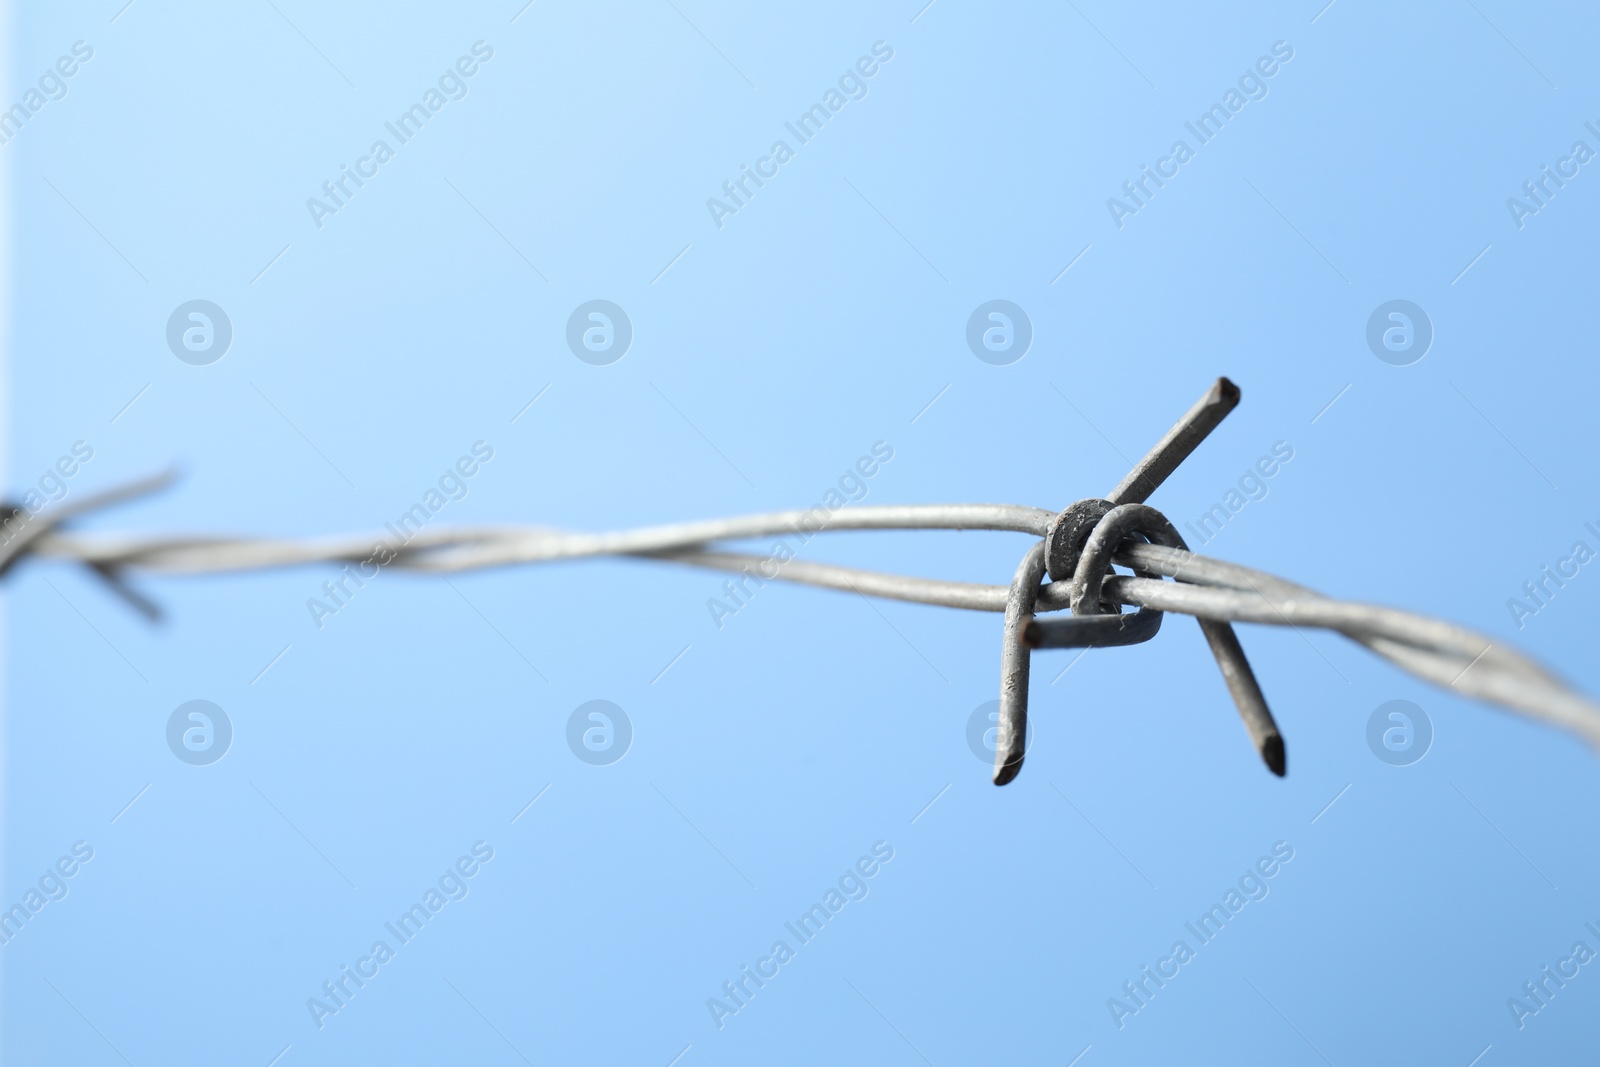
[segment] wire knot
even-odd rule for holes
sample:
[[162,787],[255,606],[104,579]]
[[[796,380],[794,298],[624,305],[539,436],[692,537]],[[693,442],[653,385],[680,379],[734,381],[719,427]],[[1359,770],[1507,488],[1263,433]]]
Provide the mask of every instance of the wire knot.
[[[1148,606],[1128,615],[1121,612],[1119,599],[1105,597],[1106,577],[1117,577],[1112,565],[1120,550],[1138,541],[1186,552],[1187,546],[1171,522],[1158,510],[1140,502],[1116,504],[1107,499],[1089,498],[1073,503],[1049,523],[1044,540],[1033,548],[1016,574],[1007,613],[1008,630],[1002,654],[1001,728],[994,780],[1003,785],[1020,772],[1026,735],[1027,649],[1133,645],[1151,639],[1159,629],[1163,613]],[[1230,625],[1225,621],[1200,618],[1200,624],[1259,753],[1273,773],[1282,776],[1287,768],[1283,741]],[[1041,582],[1047,572],[1053,584],[1065,584],[1071,615],[1033,618]],[[1159,579],[1163,576],[1124,557],[1120,560],[1140,579]],[[1060,596],[1047,598],[1059,605]]]
[[[1130,503],[1117,506],[1103,499],[1085,499],[1070,506],[1053,521],[1047,537],[1046,564],[1053,581],[1068,581],[1072,613],[1077,616],[1115,614],[1120,609],[1116,603],[1101,598],[1105,577],[1115,575],[1112,565],[1117,550],[1133,539],[1187,551],[1187,546],[1168,519],[1158,510],[1142,503]],[[1134,567],[1136,576],[1157,579],[1157,574]]]
[[1108,500],[1097,498],[1086,498],[1073,503],[1059,514],[1050,524],[1046,536],[1046,570],[1053,582],[1072,582],[1091,533],[1115,506]]

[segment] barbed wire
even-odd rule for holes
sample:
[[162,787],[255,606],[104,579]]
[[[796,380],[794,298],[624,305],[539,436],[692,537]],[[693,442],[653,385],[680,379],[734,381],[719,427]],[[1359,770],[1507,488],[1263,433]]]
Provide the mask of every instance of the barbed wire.
[[[175,477],[170,471],[34,515],[15,505],[3,518],[6,538],[0,545],[0,575],[26,555],[86,564],[147,615],[153,607],[124,583],[123,572],[132,569],[167,574],[206,574],[332,563],[360,563],[385,554],[384,566],[441,573],[599,557],[633,557],[733,572],[927,605],[1005,613],[995,783],[1013,780],[1023,763],[1031,649],[1107,647],[1145,642],[1158,633],[1164,612],[1197,618],[1255,747],[1274,774],[1287,773],[1284,742],[1231,624],[1235,622],[1335,631],[1430,683],[1575,733],[1600,749],[1600,706],[1524,655],[1467,628],[1398,609],[1335,599],[1262,571],[1191,552],[1166,517],[1143,502],[1240,400],[1238,388],[1224,378],[1218,381],[1106,498],[1081,500],[1062,512],[1005,504],[896,505],[783,511],[599,533],[580,533],[522,524],[416,531],[401,545],[368,534],[309,539],[79,534],[60,529],[69,519],[167,487]],[[907,576],[794,558],[781,561],[724,547],[723,543],[772,536],[853,530],[990,530],[1034,537],[1009,586]]]

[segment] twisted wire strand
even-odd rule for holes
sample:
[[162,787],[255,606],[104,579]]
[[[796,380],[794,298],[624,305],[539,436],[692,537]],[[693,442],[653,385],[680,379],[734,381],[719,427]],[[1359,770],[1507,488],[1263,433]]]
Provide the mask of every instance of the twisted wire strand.
[[[533,526],[474,527],[417,532],[387,565],[422,572],[449,572],[582,558],[628,556],[725,571],[754,571],[763,580],[780,580],[923,604],[1004,613],[1019,586],[1035,591],[1011,606],[1024,633],[1032,614],[1069,610],[1077,582],[1043,582],[1045,539],[1057,514],[1042,508],[995,504],[860,506],[817,518],[817,509],[784,511],[598,533],[578,533]],[[1099,593],[1078,588],[1078,597],[1095,596],[1109,603],[1190,615],[1203,620],[1333,630],[1427,681],[1576,733],[1600,749],[1600,707],[1531,659],[1464,627],[1393,608],[1334,599],[1266,572],[1163,545],[1124,540],[1114,545],[1109,559],[1120,566],[1173,579],[1119,575],[1099,575]],[[796,559],[777,564],[774,574],[760,568],[772,558],[720,547],[719,542],[838,530],[1000,530],[1041,538],[1025,556],[1016,582],[996,585],[915,577]],[[75,534],[50,530],[31,539],[30,554],[118,571],[131,568],[170,574],[198,574],[368,560],[387,538],[359,535],[304,540],[231,537],[151,537]],[[1008,642],[1002,683],[1014,677],[1012,647]]]
[[[515,564],[612,555],[643,555],[691,548],[713,542],[779,535],[808,536],[826,530],[985,530],[1027,533],[1042,537],[1055,514],[1040,508],[995,504],[858,506],[816,519],[817,509],[784,511],[646,527],[606,533],[579,533],[534,526],[470,527],[417,532],[399,550],[394,565],[427,571],[454,571]],[[136,567],[173,573],[230,571],[326,562],[354,562],[372,557],[376,545],[389,543],[388,536],[358,535],[302,540],[231,537],[164,537],[83,536],[56,532],[38,539],[33,549],[35,554],[117,567]]]
[[[1025,758],[1031,649],[1092,648],[1142,643],[1156,635],[1167,611],[1195,616],[1250,737],[1269,770],[1282,777],[1287,769],[1285,743],[1232,625],[1235,621],[1327,629],[1344,635],[1423,679],[1572,731],[1600,748],[1600,707],[1527,658],[1463,627],[1389,608],[1335,600],[1266,573],[1193,554],[1165,516],[1143,503],[1241,401],[1238,385],[1220,376],[1106,497],[1080,500],[1061,512],[1002,504],[857,507],[837,512],[821,507],[601,533],[580,533],[523,525],[411,531],[387,527],[397,541],[360,535],[299,540],[207,536],[172,537],[76,536],[59,529],[67,519],[165,487],[176,476],[172,471],[41,513],[0,503],[0,576],[27,554],[79,561],[136,609],[155,619],[160,610],[125,583],[123,571],[132,568],[168,573],[210,573],[326,563],[386,566],[433,573],[607,556],[635,557],[749,574],[761,581],[780,579],[888,598],[1004,614],[999,717],[993,781],[1002,786],[1017,777]],[[919,578],[800,560],[781,548],[764,558],[722,544],[773,535],[808,542],[816,532],[871,529],[991,530],[1024,533],[1033,539],[1007,587]]]

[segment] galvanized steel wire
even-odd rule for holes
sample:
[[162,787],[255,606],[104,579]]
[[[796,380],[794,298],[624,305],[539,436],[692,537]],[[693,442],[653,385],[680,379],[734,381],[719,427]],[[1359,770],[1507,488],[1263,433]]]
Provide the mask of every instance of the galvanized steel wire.
[[[1575,731],[1600,747],[1600,706],[1571,691],[1554,675],[1520,654],[1464,627],[1390,608],[1331,599],[1284,579],[1241,565],[1157,545],[1123,543],[1111,561],[1176,579],[1171,583],[1135,577],[1105,577],[1100,595],[1114,603],[1223,621],[1333,630],[1349,637],[1424,679]],[[455,572],[510,565],[610,556],[640,556],[735,572],[767,562],[767,557],[714,548],[720,542],[794,533],[808,516],[806,511],[785,511],[604,533],[565,533],[539,527],[468,527],[419,532],[389,566],[425,572]],[[317,540],[211,537],[136,537],[55,532],[36,538],[30,551],[40,557],[171,574],[203,574],[365,560],[380,537],[357,535]],[[777,579],[921,604],[1003,613],[1010,586],[913,577],[797,559],[775,565]],[[997,530],[1044,537],[1055,513],[1040,508],[1006,505],[861,506],[836,513],[822,530]],[[1041,613],[1071,609],[1072,584],[1051,582],[1040,587],[1034,610]]]
[[[1238,390],[1222,378],[1106,499],[1081,501],[1060,514],[1041,508],[999,504],[897,505],[783,511],[599,533],[578,533],[533,526],[489,526],[419,531],[401,546],[370,534],[311,539],[83,534],[59,528],[68,519],[167,485],[165,474],[111,491],[21,525],[0,548],[0,573],[26,555],[88,565],[117,586],[128,569],[167,574],[207,574],[368,560],[380,544],[393,554],[388,566],[430,574],[599,557],[636,557],[776,579],[927,605],[1005,613],[997,785],[1013,779],[1022,764],[1030,648],[1099,647],[1149,640],[1167,612],[1199,619],[1252,739],[1273,772],[1285,773],[1284,744],[1230,624],[1236,622],[1334,631],[1428,682],[1575,733],[1600,749],[1600,707],[1528,657],[1468,628],[1393,608],[1334,599],[1263,571],[1189,552],[1164,515],[1141,503],[1238,401]],[[852,530],[988,530],[1022,534],[1034,539],[1008,586],[906,576],[795,558],[780,563],[725,544],[769,536]]]

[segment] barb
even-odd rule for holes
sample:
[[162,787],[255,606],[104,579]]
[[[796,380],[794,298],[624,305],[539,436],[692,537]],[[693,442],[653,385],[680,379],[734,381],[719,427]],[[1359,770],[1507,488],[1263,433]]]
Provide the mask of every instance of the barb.
[[[0,502],[0,577],[4,576],[24,555],[48,537],[50,533],[75,517],[154,493],[166,488],[175,482],[179,474],[175,467],[113,489],[58,505],[47,514],[31,512],[22,504]],[[116,563],[84,560],[91,572],[113,592],[152,623],[162,621],[161,608],[128,584]]]
[[[1116,605],[1104,602],[1098,592],[1102,573],[1111,573],[1108,555],[1122,540],[1135,536],[1177,548],[1187,548],[1176,531],[1160,512],[1140,506],[1240,402],[1241,391],[1225,377],[1218,379],[1104,500],[1085,499],[1070,506],[1052,523],[1048,536],[1047,569],[1054,581],[1071,581],[1077,593],[1071,604],[1075,616],[1091,616],[1114,611]],[[1200,627],[1255,746],[1268,768],[1281,778],[1286,772],[1285,744],[1235,632],[1227,621],[1200,619]],[[1012,738],[1026,738],[1025,706],[1013,706]],[[997,752],[996,783],[1001,785],[1001,759]],[[1007,756],[1020,763],[1020,749]],[[1059,631],[1065,627],[1058,621],[1052,629]],[[1002,721],[1008,709],[1002,704]]]
[[[1019,773],[1024,753],[1030,652],[1034,649],[1109,647],[1146,642],[1159,631],[1163,612],[1190,615],[1198,619],[1257,750],[1274,774],[1286,772],[1284,742],[1233,630],[1232,622],[1325,629],[1341,634],[1428,682],[1575,733],[1600,749],[1600,707],[1532,660],[1469,629],[1394,608],[1337,600],[1259,570],[1191,553],[1163,514],[1142,503],[1239,401],[1238,387],[1221,378],[1106,498],[1080,501],[1059,513],[1021,505],[987,504],[863,506],[832,513],[814,508],[598,533],[578,533],[533,526],[471,527],[420,532],[398,546],[382,536],[354,535],[308,540],[207,536],[80,535],[61,528],[64,521],[170,484],[170,473],[77,501],[35,521],[6,515],[6,540],[0,543],[0,575],[27,556],[85,564],[120,587],[120,574],[135,569],[168,574],[199,574],[362,561],[381,543],[394,554],[390,566],[427,573],[619,556],[736,572],[920,604],[1004,613],[1000,725],[994,781],[1003,785]],[[768,557],[744,553],[724,543],[770,536],[847,530],[988,530],[1022,534],[1032,539],[1009,586],[896,575],[795,558],[768,574]]]

